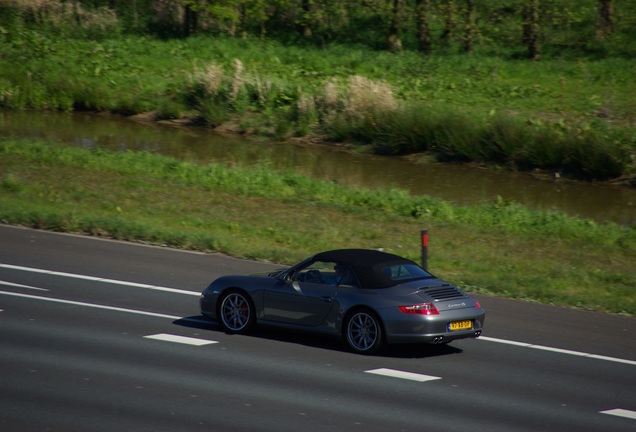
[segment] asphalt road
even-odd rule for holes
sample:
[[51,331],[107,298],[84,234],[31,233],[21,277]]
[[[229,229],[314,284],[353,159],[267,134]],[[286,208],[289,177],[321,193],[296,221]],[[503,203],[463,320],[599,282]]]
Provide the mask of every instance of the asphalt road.
[[488,314],[483,338],[459,341],[447,346],[397,346],[371,357],[349,353],[334,339],[261,329],[249,336],[227,335],[198,315],[198,294],[216,276],[231,273],[246,273],[273,268],[271,264],[245,261],[214,254],[209,255],[4,226],[0,225],[0,431],[136,431],[445,431],[636,431],[636,319],[479,296]]

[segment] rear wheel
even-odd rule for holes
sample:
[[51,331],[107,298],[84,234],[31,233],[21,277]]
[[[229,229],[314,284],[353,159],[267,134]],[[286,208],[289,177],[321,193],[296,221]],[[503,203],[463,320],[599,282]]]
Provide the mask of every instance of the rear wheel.
[[345,334],[345,339],[349,347],[355,352],[361,354],[372,354],[378,351],[382,344],[382,327],[379,319],[373,312],[366,310],[360,310],[353,313],[346,321],[344,330]]
[[224,293],[219,303],[218,315],[221,326],[229,333],[246,333],[252,328],[255,322],[255,315],[254,308],[248,296],[240,290],[232,290]]

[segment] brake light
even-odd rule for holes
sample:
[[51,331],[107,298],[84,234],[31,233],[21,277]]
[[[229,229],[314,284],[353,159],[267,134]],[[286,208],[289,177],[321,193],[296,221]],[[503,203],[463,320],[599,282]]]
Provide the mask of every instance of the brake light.
[[399,308],[402,312],[406,314],[425,315],[438,315],[439,313],[438,309],[436,308],[434,304],[429,302],[430,303],[425,303],[413,305],[405,306],[399,306]]
[[475,301],[475,308],[481,309],[481,306],[479,302],[475,300],[474,303]]

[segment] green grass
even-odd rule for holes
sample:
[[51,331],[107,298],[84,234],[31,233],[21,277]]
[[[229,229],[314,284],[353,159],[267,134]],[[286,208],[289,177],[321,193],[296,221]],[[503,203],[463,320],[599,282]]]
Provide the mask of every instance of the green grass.
[[0,222],[56,231],[73,232],[203,251],[218,251],[237,256],[288,264],[321,250],[342,247],[382,248],[419,261],[419,231],[427,227],[431,237],[429,268],[436,274],[472,292],[511,297],[592,310],[632,315],[636,314],[636,229],[573,218],[557,212],[531,211],[517,204],[500,200],[494,203],[466,207],[427,197],[414,197],[403,191],[354,189],[285,172],[276,172],[266,168],[232,168],[221,165],[199,165],[148,153],[89,150],[35,140],[5,138],[0,140]]

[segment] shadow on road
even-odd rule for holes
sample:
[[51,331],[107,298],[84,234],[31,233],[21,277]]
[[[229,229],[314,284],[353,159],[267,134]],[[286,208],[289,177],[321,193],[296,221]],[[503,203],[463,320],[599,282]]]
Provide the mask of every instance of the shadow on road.
[[[339,352],[350,352],[338,339],[332,336],[298,332],[291,330],[272,328],[261,328],[257,327],[246,336],[286,343],[290,343]],[[464,351],[449,344],[438,345],[426,344],[401,344],[385,346],[375,357],[402,358],[424,358],[459,354]],[[197,315],[174,320],[173,324],[185,327],[218,332],[232,337],[232,334],[227,333],[214,321],[202,315]]]
[[184,317],[177,320],[173,321],[173,324],[178,325],[183,327],[194,328],[205,330],[212,330],[221,331],[220,327],[219,327],[215,321],[209,319],[202,315],[195,315],[197,316]]

